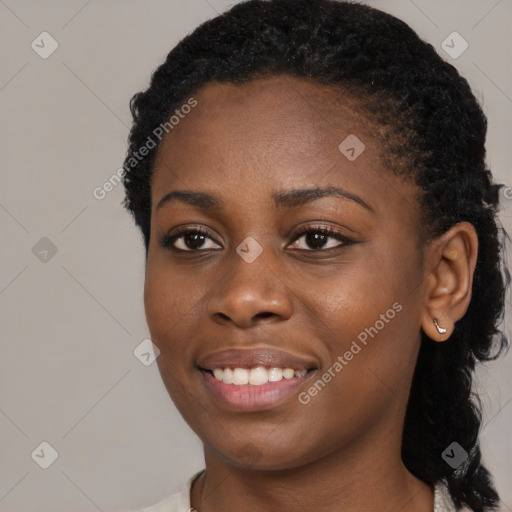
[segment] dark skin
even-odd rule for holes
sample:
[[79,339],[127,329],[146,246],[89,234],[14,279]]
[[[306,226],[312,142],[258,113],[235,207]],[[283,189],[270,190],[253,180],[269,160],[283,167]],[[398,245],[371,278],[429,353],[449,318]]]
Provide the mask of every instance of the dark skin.
[[[436,341],[446,341],[469,305],[478,240],[471,224],[460,223],[442,236],[426,243],[422,242],[417,188],[386,169],[375,129],[358,111],[357,103],[327,87],[287,76],[277,76],[240,85],[210,83],[194,95],[199,104],[163,139],[155,165],[151,191],[153,207],[144,296],[146,316],[153,342],[160,348],[159,369],[167,389],[183,417],[204,443],[206,470],[191,490],[191,506],[200,512],[282,510],[432,512],[433,489],[409,473],[401,461],[400,447],[405,409],[420,344],[420,329]],[[396,302],[403,308],[306,406],[293,397],[275,407],[253,412],[232,411],[211,397],[196,366],[198,358],[224,348],[275,347],[316,360],[317,369],[302,391],[319,378],[366,328],[372,326]],[[359,199],[329,195],[290,207],[276,206],[271,195],[275,192],[327,186],[340,188]],[[215,211],[178,200],[156,207],[164,195],[177,189],[213,193],[224,205]],[[208,233],[201,243],[184,234],[173,243],[181,252],[160,245],[159,239],[179,226],[202,227]],[[337,147],[350,134],[355,134],[367,147],[355,161],[349,161]],[[329,227],[353,242],[325,235],[316,246],[305,234],[295,235],[300,227]],[[264,251],[249,264],[234,249],[250,235]],[[439,335],[432,318],[448,331]]]

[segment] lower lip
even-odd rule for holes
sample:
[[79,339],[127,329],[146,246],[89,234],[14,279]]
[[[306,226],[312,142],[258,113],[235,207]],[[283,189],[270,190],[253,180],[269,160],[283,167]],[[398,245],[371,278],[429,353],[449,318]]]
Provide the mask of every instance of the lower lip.
[[200,370],[203,376],[207,389],[222,403],[232,409],[239,411],[250,411],[267,410],[273,408],[295,395],[298,390],[312,375],[314,371],[309,372],[305,375],[301,377],[294,377],[291,379],[283,379],[279,381],[260,385],[239,385],[227,384],[218,380],[212,375],[204,370]]

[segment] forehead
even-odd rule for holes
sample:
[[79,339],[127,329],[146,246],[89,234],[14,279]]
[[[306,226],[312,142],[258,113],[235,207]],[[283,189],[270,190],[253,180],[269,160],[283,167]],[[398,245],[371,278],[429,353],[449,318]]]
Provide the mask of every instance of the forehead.
[[[197,171],[204,180],[222,170],[228,170],[241,178],[244,170],[253,172],[269,172],[274,175],[294,171],[297,176],[307,174],[314,176],[327,173],[338,163],[363,176],[368,170],[382,167],[381,149],[374,124],[358,109],[358,100],[332,87],[288,76],[274,76],[238,84],[213,82],[206,85],[194,95],[197,105],[163,138],[155,166],[155,183],[171,180],[184,169]],[[355,143],[355,153],[361,152],[361,157],[351,161],[347,157]]]
[[358,101],[355,97],[343,92],[340,88],[328,85],[324,85],[312,80],[283,74],[272,76],[252,79],[242,83],[218,82],[214,81],[207,84],[196,94],[199,104],[207,104],[209,112],[213,115],[222,113],[227,103],[232,110],[255,116],[264,111],[272,118],[278,118],[280,114],[296,115],[300,114],[310,119],[326,116],[334,108],[343,111],[346,117],[353,117],[358,116]]
[[[421,210],[416,186],[391,172],[384,156],[378,128],[359,110],[357,101],[338,92],[332,88],[289,77],[276,77],[239,84],[210,83],[193,95],[197,104],[162,141],[156,162],[151,186],[153,217],[166,218],[165,208],[158,213],[157,205],[169,193],[177,191],[193,191],[210,194],[221,199],[225,206],[221,216],[239,221],[241,215],[249,222],[274,222],[280,212],[273,199],[276,193],[320,187],[336,187],[360,198],[370,206],[376,218],[388,225],[387,229],[403,230],[406,223],[412,232],[416,230]],[[345,208],[333,198],[322,201],[322,215]]]

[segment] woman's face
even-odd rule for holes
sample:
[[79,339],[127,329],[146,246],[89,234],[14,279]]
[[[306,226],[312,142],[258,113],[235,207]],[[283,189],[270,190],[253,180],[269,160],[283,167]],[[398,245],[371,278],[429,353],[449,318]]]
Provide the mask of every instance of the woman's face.
[[[205,449],[233,465],[273,469],[292,468],[367,442],[399,446],[404,412],[420,341],[420,325],[424,291],[417,190],[391,173],[384,165],[375,129],[358,113],[354,102],[335,94],[332,89],[284,75],[237,85],[210,83],[194,96],[198,104],[174,126],[161,144],[152,182],[152,217],[144,296],[146,316],[153,342],[161,351],[158,361],[160,373],[177,408],[205,445]],[[162,201],[166,195],[177,191],[189,193]],[[254,384],[231,384],[233,368],[236,382],[243,383],[249,377]],[[192,233],[177,232],[184,227]]]

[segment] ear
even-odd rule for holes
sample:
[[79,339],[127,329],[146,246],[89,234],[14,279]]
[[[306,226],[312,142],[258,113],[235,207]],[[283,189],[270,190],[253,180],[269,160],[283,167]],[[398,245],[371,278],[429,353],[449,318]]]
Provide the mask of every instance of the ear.
[[445,341],[450,337],[454,329],[455,322],[462,318],[466,312],[470,302],[474,272],[476,265],[478,250],[478,237],[474,226],[466,221],[457,224],[435,240],[429,245],[425,259],[428,272],[426,279],[425,296],[421,326],[425,334],[435,341]]

